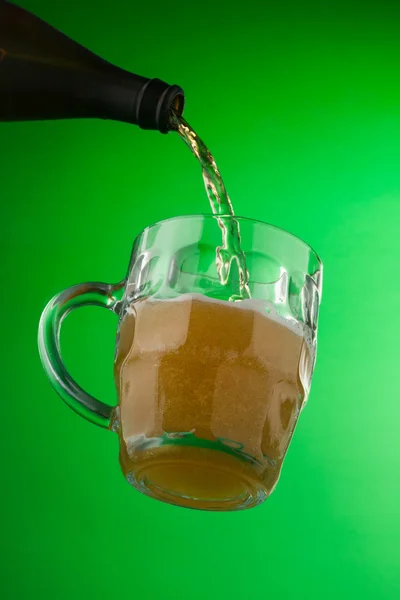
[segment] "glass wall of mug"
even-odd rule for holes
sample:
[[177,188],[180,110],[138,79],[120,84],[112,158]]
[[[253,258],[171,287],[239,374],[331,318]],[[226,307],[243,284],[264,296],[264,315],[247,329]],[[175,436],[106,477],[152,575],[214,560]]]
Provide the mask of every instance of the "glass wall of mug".
[[300,239],[276,227],[246,218],[234,217],[240,229],[240,248],[244,253],[249,276],[248,297],[241,300],[241,281],[235,258],[224,270],[231,270],[227,282],[222,282],[218,273],[216,258],[223,243],[223,234],[233,217],[188,216],[166,220],[145,229],[135,242],[120,309],[115,366],[115,379],[120,403],[114,412],[112,427],[120,437],[120,462],[124,475],[131,485],[147,495],[177,505],[210,510],[232,510],[256,506],[274,490],[299,415],[307,400],[315,361],[318,312],[322,286],[322,265],[316,253]]

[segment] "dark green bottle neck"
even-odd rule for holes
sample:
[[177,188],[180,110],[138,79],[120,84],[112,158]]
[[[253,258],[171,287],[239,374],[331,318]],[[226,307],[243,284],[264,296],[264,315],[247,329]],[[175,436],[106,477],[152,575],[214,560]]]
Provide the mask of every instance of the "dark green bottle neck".
[[107,62],[30,13],[14,5],[0,1],[0,121],[33,120],[93,117],[117,120],[139,125],[142,129],[157,129],[165,134],[170,128],[170,114],[173,107],[179,115],[183,109],[183,91],[177,86],[172,86],[158,79],[150,79],[130,73]]

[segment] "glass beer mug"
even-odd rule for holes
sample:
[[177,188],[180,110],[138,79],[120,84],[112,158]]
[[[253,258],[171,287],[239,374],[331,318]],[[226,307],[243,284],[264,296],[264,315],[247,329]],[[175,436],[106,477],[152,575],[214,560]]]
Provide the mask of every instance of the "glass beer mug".
[[[86,419],[118,434],[120,443],[120,464],[125,477],[134,488],[153,498],[179,506],[209,510],[235,510],[253,507],[263,502],[274,489],[299,415],[307,400],[315,361],[318,312],[322,286],[322,264],[316,253],[300,239],[276,227],[250,219],[234,217],[240,227],[241,247],[245,254],[249,278],[250,299],[229,301],[239,290],[239,277],[234,268],[226,286],[219,281],[216,264],[216,248],[221,244],[221,230],[216,216],[187,216],[168,219],[146,228],[135,240],[126,278],[118,284],[88,283],[73,286],[52,299],[44,310],[39,327],[39,348],[43,366],[54,388],[67,404]],[[119,318],[114,369],[119,404],[113,408],[82,390],[65,369],[60,353],[59,334],[62,320],[71,310],[84,305],[103,306],[114,312]]]

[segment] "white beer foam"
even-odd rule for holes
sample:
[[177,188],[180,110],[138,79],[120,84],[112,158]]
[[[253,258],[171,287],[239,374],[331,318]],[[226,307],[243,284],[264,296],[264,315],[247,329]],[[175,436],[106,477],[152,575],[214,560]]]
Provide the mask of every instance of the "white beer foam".
[[304,324],[292,318],[285,318],[278,314],[273,304],[267,301],[259,299],[246,299],[234,302],[217,299],[196,293],[188,293],[176,297],[164,299],[165,298],[150,297],[146,299],[146,302],[162,303],[167,302],[186,302],[194,300],[222,305],[232,307],[243,310],[247,310],[258,313],[291,330],[294,334],[305,337]]
[[[232,307],[237,310],[245,310],[257,313],[288,329],[294,334],[304,339],[313,362],[315,358],[315,348],[312,342],[311,332],[308,326],[292,317],[284,317],[278,314],[273,304],[261,299],[246,299],[234,302],[213,298],[197,293],[189,293],[169,298],[151,297],[139,300],[139,305],[143,302],[164,305],[168,303],[181,303],[184,310],[177,322],[171,338],[171,321],[164,322],[164,315],[161,323],[157,323],[156,331],[151,339],[151,349],[162,352],[179,346],[185,342],[187,333],[187,325],[193,300]],[[146,327],[146,334],[143,339],[138,328],[136,332],[135,341],[131,349],[146,351],[149,340]],[[126,310],[126,314],[136,315],[135,302]],[[183,328],[182,319],[186,319],[186,324]],[[168,336],[164,328],[168,328]],[[139,319],[139,327],[141,322]]]

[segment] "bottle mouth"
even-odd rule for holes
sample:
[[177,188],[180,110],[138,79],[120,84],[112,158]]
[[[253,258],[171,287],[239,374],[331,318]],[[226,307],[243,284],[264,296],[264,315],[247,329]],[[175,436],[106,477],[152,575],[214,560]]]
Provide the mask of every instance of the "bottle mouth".
[[165,96],[160,100],[159,107],[159,112],[157,116],[158,128],[161,133],[166,133],[174,128],[171,118],[173,114],[178,117],[182,115],[184,107],[184,94],[182,89],[176,85],[172,85],[166,91]]
[[184,108],[184,92],[178,85],[170,85],[158,79],[152,79],[143,87],[137,110],[137,123],[143,129],[152,129],[158,130],[162,133],[166,133],[172,129],[171,116],[172,110],[177,116],[181,116]]
[[171,104],[171,108],[176,116],[180,117],[182,115],[184,106],[184,95],[182,90],[180,90],[176,95],[173,100]]

